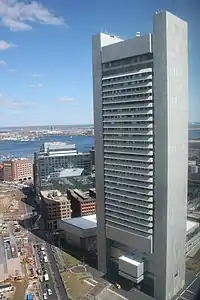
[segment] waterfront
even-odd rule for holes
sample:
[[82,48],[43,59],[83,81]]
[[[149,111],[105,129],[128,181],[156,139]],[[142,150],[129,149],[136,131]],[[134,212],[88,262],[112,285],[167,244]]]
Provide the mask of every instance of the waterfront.
[[24,157],[33,158],[33,154],[34,152],[39,150],[41,144],[45,142],[51,142],[56,141],[65,142],[73,144],[76,144],[78,151],[82,152],[86,152],[90,150],[94,144],[94,137],[92,136],[55,136],[51,135],[49,136],[45,136],[40,138],[40,140],[28,141],[0,141],[0,161],[4,160],[10,157]]
[[[0,141],[0,161],[4,160],[10,157],[29,157],[29,158],[33,157],[34,152],[39,150],[41,144],[45,142],[58,141],[76,144],[78,151],[82,152],[86,152],[90,150],[94,144],[94,137],[92,136],[65,136],[49,135],[51,136],[46,136],[42,137],[38,140],[30,141]],[[189,138],[192,139],[196,139],[200,138],[200,130],[189,130]]]

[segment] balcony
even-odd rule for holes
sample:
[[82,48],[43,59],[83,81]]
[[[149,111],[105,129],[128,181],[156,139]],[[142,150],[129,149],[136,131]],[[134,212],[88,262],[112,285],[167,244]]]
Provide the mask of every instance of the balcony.
[[109,86],[103,86],[103,92],[121,91],[128,89],[132,89],[142,87],[152,87],[152,81],[150,81],[147,79],[146,78],[144,83],[144,79],[138,80],[140,79],[133,81],[127,81],[128,85],[125,85],[124,82],[115,84],[115,85],[110,84]]

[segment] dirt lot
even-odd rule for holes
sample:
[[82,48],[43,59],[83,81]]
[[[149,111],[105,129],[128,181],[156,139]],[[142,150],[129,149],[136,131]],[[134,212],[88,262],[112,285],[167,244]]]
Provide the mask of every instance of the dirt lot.
[[17,217],[25,213],[25,208],[24,204],[21,200],[22,196],[22,193],[17,186],[6,184],[1,183],[0,186],[0,214],[5,218],[7,218],[15,216]]

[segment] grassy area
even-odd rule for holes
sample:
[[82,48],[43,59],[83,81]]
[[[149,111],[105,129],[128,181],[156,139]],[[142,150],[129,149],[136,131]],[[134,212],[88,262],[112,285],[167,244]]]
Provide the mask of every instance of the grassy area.
[[66,265],[67,268],[70,267],[77,265],[81,262],[80,261],[74,257],[67,253],[63,251],[61,253],[63,261]]
[[82,280],[80,278],[80,274],[78,275],[72,274],[68,272],[66,272],[62,274],[62,278],[65,286],[72,300],[77,300],[79,299],[88,293],[91,288],[91,286],[86,283]]

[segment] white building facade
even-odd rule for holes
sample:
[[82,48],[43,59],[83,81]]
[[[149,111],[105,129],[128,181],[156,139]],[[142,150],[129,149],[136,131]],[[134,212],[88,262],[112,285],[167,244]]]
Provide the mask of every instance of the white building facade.
[[186,209],[187,199],[188,121],[188,60],[187,37],[187,23],[168,12],[155,13],[153,33],[127,40],[123,40],[118,37],[102,33],[93,37],[93,83],[96,163],[97,219],[97,241],[99,270],[105,273],[109,272],[109,263],[114,261],[120,275],[131,280],[137,284],[147,277],[152,278],[154,285],[153,297],[158,300],[169,300],[183,287],[185,278]]

